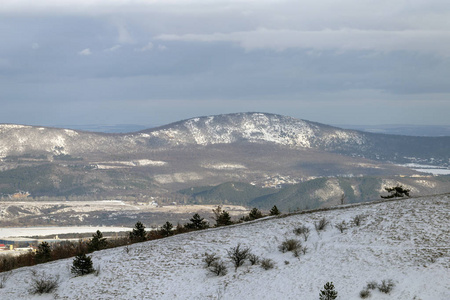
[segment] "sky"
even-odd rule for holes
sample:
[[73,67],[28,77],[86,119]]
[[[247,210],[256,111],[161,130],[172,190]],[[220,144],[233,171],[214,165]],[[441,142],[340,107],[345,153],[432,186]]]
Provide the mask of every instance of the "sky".
[[448,0],[320,0],[258,0],[96,0],[2,0],[0,7],[0,123],[40,125],[89,124],[124,124],[161,125],[192,117],[237,112],[269,112],[327,124],[391,124],[450,125],[450,5]]

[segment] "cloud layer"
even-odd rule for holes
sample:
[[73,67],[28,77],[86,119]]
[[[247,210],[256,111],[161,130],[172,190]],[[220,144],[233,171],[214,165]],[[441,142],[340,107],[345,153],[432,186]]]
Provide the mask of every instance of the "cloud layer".
[[330,0],[317,1],[187,0],[140,0],[59,1],[3,0],[0,9],[0,19],[2,46],[0,50],[0,100],[3,107],[0,117],[3,122],[53,124],[62,123],[119,123],[162,124],[191,116],[241,111],[267,111],[327,123],[404,123],[449,124],[450,98],[450,15],[447,1],[437,0],[390,1]]

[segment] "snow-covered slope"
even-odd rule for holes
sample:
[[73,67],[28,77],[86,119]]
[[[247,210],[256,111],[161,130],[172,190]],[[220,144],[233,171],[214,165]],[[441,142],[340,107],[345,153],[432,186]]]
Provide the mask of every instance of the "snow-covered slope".
[[336,128],[297,119],[285,116],[263,113],[238,113],[233,114],[203,117],[195,118],[179,122],[160,129],[155,131],[146,131],[151,135],[160,137],[163,136],[168,136],[179,142],[190,143],[202,145],[225,143],[231,143],[244,140],[250,142],[269,142],[284,145],[310,148],[318,145],[323,146],[332,145],[337,142],[342,143],[359,144],[363,144],[365,140],[363,134],[353,131]]
[[62,129],[16,125],[0,125],[0,156],[15,155],[27,153],[34,151],[40,154],[45,153],[56,155],[62,154],[77,155],[90,152],[111,153],[132,152],[141,151],[146,148],[154,148],[175,146],[223,144],[227,144],[241,141],[254,142],[266,142],[289,146],[310,148],[319,147],[324,148],[343,143],[362,145],[365,141],[364,134],[349,130],[345,130],[278,115],[258,113],[241,113],[233,114],[195,118],[167,125],[163,127],[144,131],[138,133],[120,134],[101,134]]
[[236,113],[194,118],[139,132],[123,134],[110,134],[86,132],[64,129],[16,125],[0,124],[0,157],[28,155],[28,156],[69,155],[76,157],[86,157],[112,155],[141,155],[150,151],[174,148],[190,148],[194,146],[202,146],[243,142],[284,146],[292,149],[304,149],[323,150],[348,155],[386,161],[409,162],[426,162],[448,166],[449,159],[450,137],[431,138],[398,136],[366,133],[338,128],[285,116],[265,113]]
[[[450,278],[449,233],[448,220],[450,212],[448,195],[396,201],[278,218],[180,235],[164,239],[131,245],[128,252],[123,248],[104,250],[92,254],[94,265],[101,270],[97,277],[93,274],[80,277],[72,277],[70,273],[71,259],[15,270],[0,293],[4,298],[13,299],[300,299],[310,300],[318,299],[319,291],[327,281],[332,281],[338,293],[338,299],[345,300],[360,299],[359,293],[369,281],[394,280],[395,286],[389,295],[374,290],[370,299],[441,300],[450,299],[450,289],[448,285]],[[228,250],[239,243],[251,248],[252,253],[275,261],[275,268],[266,271],[257,265],[252,266],[247,262],[235,271],[226,255]],[[53,295],[33,296],[28,293],[32,269],[60,276],[60,286]],[[225,276],[216,276],[206,270],[202,260],[204,252],[217,253],[227,264],[229,271]],[[291,238],[300,239],[308,251],[296,259],[291,252],[282,253],[277,249],[283,241]],[[333,225],[344,220],[349,223],[354,216],[363,214],[365,218],[361,226],[352,226],[342,234]],[[312,229],[307,241],[293,233],[293,229],[304,224]],[[314,229],[314,223],[323,217],[330,221],[332,225],[319,234]]]

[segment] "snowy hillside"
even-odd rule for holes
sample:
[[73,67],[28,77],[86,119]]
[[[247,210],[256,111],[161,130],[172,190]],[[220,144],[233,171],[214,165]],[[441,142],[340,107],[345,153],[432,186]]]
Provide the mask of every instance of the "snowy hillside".
[[345,130],[278,115],[258,113],[240,113],[236,114],[223,115],[195,118],[136,133],[120,134],[122,135],[93,133],[62,129],[16,125],[0,124],[0,157],[29,153],[60,155],[82,155],[90,152],[111,153],[131,153],[148,149],[185,145],[196,145],[227,144],[241,141],[254,142],[265,142],[294,147],[317,148],[332,148],[344,143],[348,146],[365,144],[364,134],[349,130]]
[[334,145],[336,143],[342,143],[362,145],[365,141],[363,134],[348,130],[344,130],[280,115],[257,113],[240,113],[233,114],[213,116],[194,118],[169,125],[165,128],[158,130],[151,130],[147,132],[152,136],[165,137],[170,137],[179,143],[204,145],[232,143],[244,140],[250,142],[269,142],[289,146],[310,148],[316,146],[325,147]]
[[338,128],[285,116],[266,113],[237,113],[194,118],[139,132],[123,134],[94,133],[64,129],[17,125],[0,124],[0,158],[11,156],[31,155],[32,158],[41,158],[46,155],[84,157],[124,154],[142,154],[146,151],[184,146],[188,147],[224,144],[232,144],[241,142],[277,145],[295,149],[312,149],[328,151],[353,156],[364,157],[384,161],[394,161],[402,163],[413,162],[426,162],[436,165],[448,166],[448,151],[450,144],[450,137],[431,138],[398,136],[366,133]]
[[[326,282],[333,281],[340,300],[360,299],[359,292],[371,281],[393,280],[395,286],[389,295],[373,290],[370,299],[441,300],[450,299],[450,268],[448,219],[450,215],[449,194],[440,196],[417,198],[285,217],[179,235],[165,239],[130,245],[128,254],[124,247],[92,253],[93,265],[101,270],[97,276],[93,274],[80,277],[72,277],[70,273],[71,259],[15,270],[0,293],[4,298],[13,299],[303,299],[309,300],[318,299],[319,292]],[[235,271],[230,260],[226,256],[228,250],[239,243],[260,257],[272,259],[275,263],[274,269],[265,270],[258,265],[252,266],[247,262]],[[60,286],[53,295],[33,296],[28,293],[32,268],[50,275],[60,275]],[[205,269],[203,260],[203,252],[216,253],[226,262],[228,273],[224,276],[217,276]],[[296,258],[291,252],[281,253],[278,248],[283,241],[291,238],[300,240],[308,251]],[[365,215],[364,220],[360,226],[351,225],[343,234],[333,226],[345,220],[349,224],[356,215]],[[306,243],[303,237],[295,235],[292,230],[303,224],[312,229]],[[314,223],[324,217],[331,223],[320,235],[314,229]]]

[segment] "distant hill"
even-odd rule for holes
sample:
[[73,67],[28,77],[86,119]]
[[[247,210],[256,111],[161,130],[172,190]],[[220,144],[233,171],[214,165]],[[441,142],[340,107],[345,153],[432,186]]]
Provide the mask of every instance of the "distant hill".
[[344,178],[319,178],[296,184],[284,186],[278,189],[272,189],[257,187],[249,184],[230,182],[214,186],[205,186],[185,189],[178,192],[191,196],[190,203],[201,204],[230,204],[243,205],[268,210],[275,205],[284,212],[325,207],[340,204],[341,197],[345,195],[344,204],[357,203],[381,199],[380,194],[385,194],[384,187],[400,184],[411,190],[411,194],[415,196],[450,192],[450,176],[403,178],[393,177],[366,177]]
[[186,189],[179,191],[182,194],[191,196],[193,200],[192,204],[225,204],[248,205],[255,199],[260,197],[267,196],[269,197],[277,193],[277,190],[271,189],[264,189],[250,184],[239,182],[228,182],[216,186],[196,187]]
[[56,125],[50,127],[70,129],[76,130],[93,132],[108,133],[127,133],[134,132],[158,126],[148,126],[133,124],[116,124],[112,125],[96,124],[92,124],[88,125]]
[[[5,124],[0,125],[0,193],[4,196],[22,191],[31,193],[31,197],[46,195],[56,196],[87,195],[98,197],[129,196],[137,198],[151,196],[169,199],[178,197],[176,191],[197,186],[216,185],[226,182],[241,182],[257,186],[290,185],[320,177],[403,176],[419,175],[417,171],[396,165],[402,163],[417,163],[448,167],[450,160],[450,137],[417,137],[388,135],[346,130],[326,125],[279,115],[263,113],[239,113],[195,118],[132,133],[102,133],[45,127]],[[254,195],[262,198],[266,195]]]
[[387,125],[341,125],[340,128],[350,129],[368,132],[374,133],[391,134],[396,135],[419,136],[437,137],[444,136],[450,136],[450,125]]

